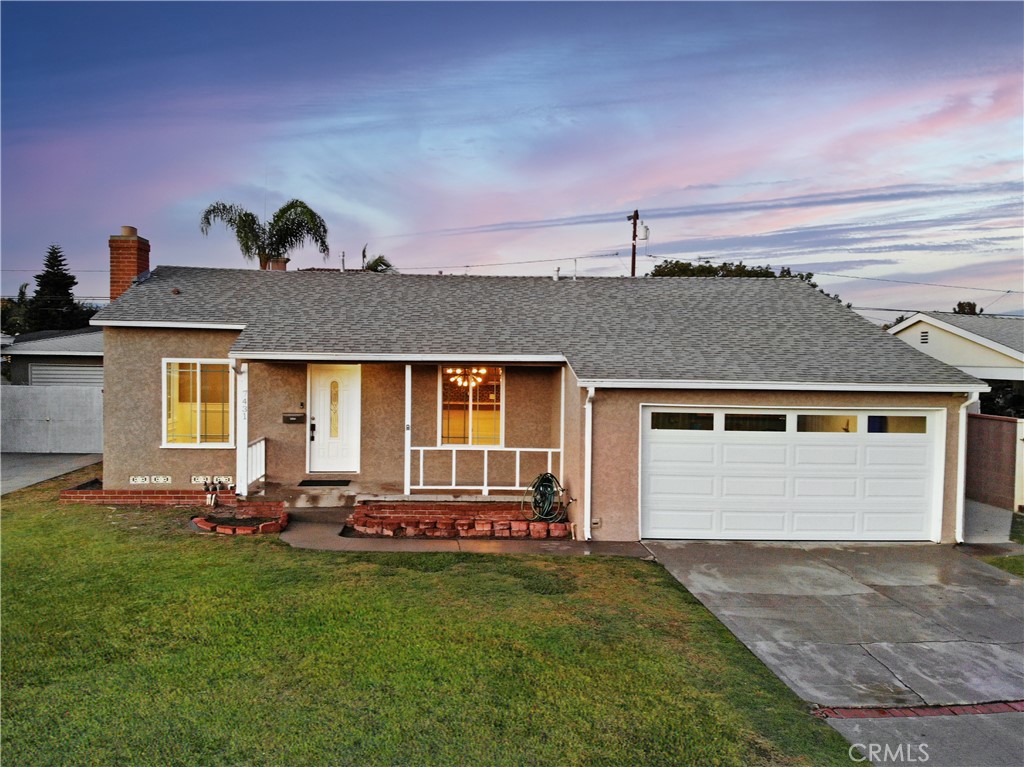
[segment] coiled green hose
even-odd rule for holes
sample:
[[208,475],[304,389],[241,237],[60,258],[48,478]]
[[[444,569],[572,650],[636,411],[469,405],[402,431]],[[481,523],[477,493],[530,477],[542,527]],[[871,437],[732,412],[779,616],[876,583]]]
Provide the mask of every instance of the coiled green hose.
[[534,521],[557,522],[564,520],[566,513],[566,506],[561,499],[566,490],[552,473],[543,473],[536,478],[528,488],[521,505],[525,512],[526,499],[532,496],[531,503]]

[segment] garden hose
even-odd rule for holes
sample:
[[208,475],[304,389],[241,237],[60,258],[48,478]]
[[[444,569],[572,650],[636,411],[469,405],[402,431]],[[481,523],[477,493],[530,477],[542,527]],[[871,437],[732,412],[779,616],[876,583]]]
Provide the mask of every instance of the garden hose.
[[565,491],[553,474],[549,473],[543,473],[536,478],[528,488],[521,505],[525,512],[526,499],[532,496],[531,503],[534,521],[557,522],[564,519],[566,510],[560,499]]

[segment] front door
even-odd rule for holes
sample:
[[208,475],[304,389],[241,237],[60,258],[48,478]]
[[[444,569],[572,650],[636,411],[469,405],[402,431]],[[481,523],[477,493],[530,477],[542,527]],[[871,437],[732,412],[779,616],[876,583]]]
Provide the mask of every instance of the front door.
[[310,392],[310,417],[308,426],[309,472],[359,472],[360,446],[360,392],[361,368],[357,365],[310,365],[309,370]]

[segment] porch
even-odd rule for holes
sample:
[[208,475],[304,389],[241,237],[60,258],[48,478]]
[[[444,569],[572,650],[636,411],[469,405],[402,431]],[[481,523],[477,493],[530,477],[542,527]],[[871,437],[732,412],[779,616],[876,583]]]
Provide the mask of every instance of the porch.
[[[249,361],[238,364],[235,370],[235,489],[238,496],[273,495],[293,508],[354,507],[359,497],[395,497],[452,502],[463,497],[498,500],[519,499],[539,473],[551,472],[561,479],[565,471],[566,373],[561,365],[492,365],[363,363],[357,364],[281,363]],[[298,487],[301,480],[347,481],[345,486],[320,488]]]

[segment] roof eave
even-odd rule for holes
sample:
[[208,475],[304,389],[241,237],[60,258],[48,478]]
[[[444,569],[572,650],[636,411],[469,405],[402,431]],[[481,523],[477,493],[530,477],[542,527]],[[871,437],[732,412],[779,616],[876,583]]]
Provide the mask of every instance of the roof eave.
[[323,362],[369,362],[414,363],[427,362],[438,363],[471,358],[473,362],[488,363],[566,363],[565,355],[557,354],[481,354],[469,352],[434,353],[428,354],[386,353],[365,353],[355,352],[337,353],[315,352],[233,351],[229,352],[229,358],[245,361],[252,360]]
[[873,392],[957,393],[990,391],[990,387],[982,382],[957,384],[878,383],[824,382],[801,382],[694,380],[648,379],[593,379],[581,378],[579,382],[580,387],[631,389],[728,390],[809,391]]
[[193,322],[175,322],[159,320],[109,320],[93,318],[90,322],[91,325],[103,327],[163,328],[170,329],[205,329],[228,330],[243,330],[247,327],[245,323]]

